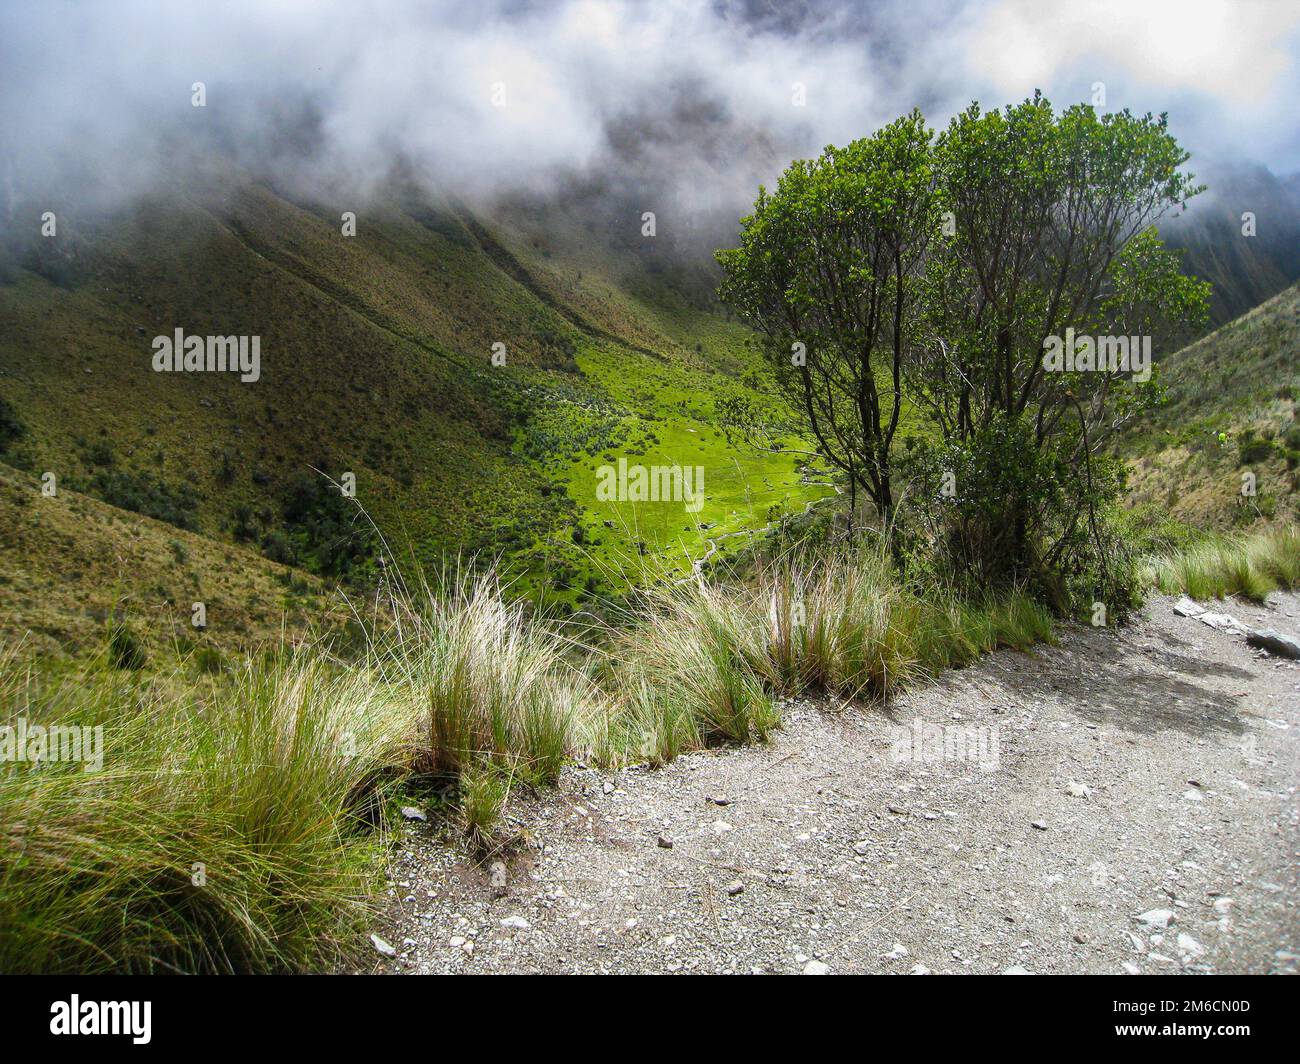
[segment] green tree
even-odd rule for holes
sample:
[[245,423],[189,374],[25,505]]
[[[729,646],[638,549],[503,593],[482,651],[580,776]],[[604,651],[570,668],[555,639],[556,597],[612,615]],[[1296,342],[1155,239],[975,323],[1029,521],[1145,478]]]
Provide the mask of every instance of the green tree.
[[1150,227],[1170,208],[1200,191],[1179,168],[1189,158],[1167,131],[1166,117],[1135,117],[1127,111],[1099,116],[1091,106],[1075,105],[1056,117],[1049,102],[1039,95],[1019,105],[983,114],[975,104],[954,119],[936,143],[935,164],[953,222],[954,237],[930,263],[928,301],[930,334],[918,361],[918,383],[941,417],[946,434],[964,438],[988,423],[996,411],[1012,416],[1032,412],[1038,440],[1048,436],[1081,391],[1106,396],[1121,373],[1050,376],[1043,366],[1044,341],[1069,329],[1088,335],[1153,335],[1165,340],[1179,324],[1197,324],[1209,286],[1180,275],[1176,254],[1163,249]]
[[[1006,463],[1019,460],[987,438],[1022,440],[1045,455],[1025,465],[1053,471],[1051,489],[1013,491],[977,504],[985,519],[972,529],[979,545],[964,558],[984,579],[1019,578],[1058,564],[1069,550],[1078,554],[1081,521],[1096,531],[1098,509],[1117,494],[1123,482],[1101,456],[1103,444],[1119,426],[1159,400],[1156,374],[1141,364],[1148,345],[1156,356],[1206,317],[1209,285],[1181,275],[1178,255],[1162,246],[1152,226],[1165,212],[1201,191],[1180,168],[1189,158],[1168,131],[1166,117],[1135,116],[1126,111],[1099,116],[1091,106],[1075,105],[1058,115],[1039,94],[1019,105],[985,113],[975,104],[956,117],[935,143],[935,167],[954,235],[928,262],[925,335],[910,366],[912,394],[940,426],[945,445]],[[1109,354],[1130,347],[1127,360],[1078,371],[1056,371],[1044,356],[1046,350],[1060,350],[1077,334],[1099,356],[1103,337]],[[1028,432],[997,425],[999,421],[1025,422]],[[1101,535],[1093,545],[1104,554]]]
[[[1208,286],[1179,273],[1179,258],[1160,244],[1152,223],[1199,191],[1181,168],[1188,157],[1168,132],[1165,115],[1099,114],[1084,104],[1057,113],[1038,93],[1019,105],[985,113],[973,104],[935,138],[915,111],[868,138],[790,166],[771,195],[761,188],[753,215],[743,219],[740,247],[717,253],[724,272],[720,297],[763,336],[821,454],[867,492],[886,521],[894,515],[899,469],[892,449],[904,403],[913,404],[936,425],[938,438],[918,447],[906,473],[920,478],[918,505],[933,541],[951,549],[960,567],[983,580],[1020,578],[1078,555],[1084,531],[1103,550],[1096,514],[1121,490],[1118,470],[1101,456],[1114,429],[1158,399],[1158,386],[1140,362],[1148,343],[1156,356],[1206,316]],[[1056,372],[1043,353],[1074,335],[1126,339],[1105,348],[1115,353],[1139,338],[1121,365]],[[789,344],[807,344],[806,365],[790,362]],[[957,491],[939,491],[936,479],[959,472]]]
[[900,419],[904,365],[910,349],[927,250],[938,231],[931,131],[917,111],[844,148],[829,147],[815,160],[795,162],[781,177],[773,194],[761,189],[752,215],[742,219],[741,247],[716,253],[724,272],[720,297],[765,338],[780,381],[801,413],[823,456],[846,477],[854,498],[861,487],[887,521],[895,506],[890,454]]

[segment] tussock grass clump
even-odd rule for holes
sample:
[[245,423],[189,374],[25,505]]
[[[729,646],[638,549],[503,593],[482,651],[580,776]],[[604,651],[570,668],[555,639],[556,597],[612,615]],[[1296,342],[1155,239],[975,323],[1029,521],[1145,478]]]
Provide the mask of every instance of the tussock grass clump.
[[770,682],[783,694],[796,695],[813,689],[847,697],[884,697],[915,673],[916,659],[909,638],[912,626],[904,595],[891,579],[887,560],[867,553],[857,558],[835,558],[808,565],[788,557],[764,569],[759,576],[759,593],[768,606],[765,639],[765,672]]
[[537,786],[553,781],[572,747],[577,719],[591,703],[590,684],[566,655],[577,648],[543,622],[528,619],[523,602],[506,603],[496,576],[491,572],[479,576],[457,575],[438,593],[425,587],[419,595],[401,599],[396,623],[376,637],[371,656],[376,672],[408,701],[418,729],[414,771],[463,778],[490,765],[510,778]]
[[988,619],[991,629],[991,637],[984,645],[985,651],[1003,647],[1025,651],[1037,643],[1054,643],[1052,615],[1047,608],[1023,591],[1017,590],[1002,598],[985,605],[979,612]]
[[1003,646],[1021,649],[1052,638],[1051,614],[1021,590],[985,603],[970,603],[938,590],[917,591],[898,584],[884,555],[868,553],[856,558],[837,557],[806,564],[788,557],[761,571],[759,585],[768,607],[766,678],[781,694],[797,695],[813,689],[848,698],[883,699],[919,677],[971,663],[982,654]]
[[613,682],[625,715],[622,728],[631,755],[660,763],[682,751],[721,741],[740,743],[765,740],[779,721],[769,691],[765,690],[759,666],[765,655],[757,611],[751,599],[733,590],[690,581],[647,592],[638,622],[619,632],[610,655],[613,664]]
[[459,812],[464,832],[471,846],[481,852],[491,849],[494,841],[494,830],[502,815],[509,797],[511,779],[507,773],[488,761],[482,761],[465,769],[459,778]]
[[1213,537],[1151,562],[1145,578],[1164,594],[1185,594],[1195,599],[1208,599],[1239,595],[1252,601],[1262,602],[1272,590],[1300,588],[1300,528],[1289,526],[1244,537]]
[[823,692],[843,699],[882,700],[920,677],[967,664],[996,647],[1024,648],[1052,638],[1051,614],[1022,591],[975,605],[938,592],[920,593],[897,583],[887,557],[877,553],[812,561],[786,556],[760,568],[753,587],[727,590],[692,580],[648,592],[642,615],[618,635],[613,653],[613,688],[620,700],[621,715],[603,723],[601,748],[660,764],[684,751],[718,742],[742,742],[765,740],[780,721],[773,699]]
[[389,773],[403,761],[401,729],[369,684],[332,671],[320,656],[276,657],[249,665],[225,682],[200,691],[184,687],[179,674],[147,677],[120,674],[100,661],[44,685],[8,656],[0,665],[0,699],[6,724],[102,727],[102,769],[87,772],[82,761],[0,762],[0,970],[12,972],[208,972],[317,970],[332,963],[365,907],[377,835],[368,821]]

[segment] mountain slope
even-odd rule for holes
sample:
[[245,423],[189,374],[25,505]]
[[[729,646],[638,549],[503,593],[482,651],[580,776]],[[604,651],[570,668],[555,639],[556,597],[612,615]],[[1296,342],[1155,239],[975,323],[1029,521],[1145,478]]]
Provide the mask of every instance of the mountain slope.
[[[57,485],[53,497],[42,494],[42,481],[0,463],[0,641],[25,640],[27,649],[38,655],[57,654],[66,649],[95,650],[104,645],[109,617],[120,618],[144,641],[146,652],[163,647],[208,648],[219,653],[313,632],[323,637],[336,637],[346,630],[349,615],[343,600],[329,593],[321,580],[272,562],[241,546],[224,544],[106,504]],[[194,602],[204,603],[206,628],[192,625]]]
[[[1300,186],[1295,175],[1281,179],[1261,165],[1192,164],[1199,178],[1205,180],[1207,191],[1193,200],[1190,211],[1161,223],[1160,232],[1170,246],[1183,250],[1183,270],[1212,283],[1210,319],[1213,326],[1223,325],[1254,308],[1300,279]],[[1247,215],[1253,222],[1253,232],[1245,223]]]
[[[358,213],[356,237],[343,236],[336,207],[291,200],[263,184],[232,180],[222,192],[159,195],[108,218],[61,215],[57,239],[8,235],[0,252],[0,396],[18,435],[0,446],[4,459],[28,472],[55,471],[65,486],[217,538],[246,543],[280,560],[333,576],[364,565],[377,548],[352,532],[351,509],[323,480],[355,474],[358,499],[396,553],[435,569],[459,553],[502,554],[529,593],[552,587],[569,607],[598,586],[622,583],[610,569],[647,560],[683,568],[719,534],[763,524],[778,512],[796,510],[826,489],[805,484],[788,456],[731,450],[715,424],[714,401],[753,368],[742,330],[647,275],[636,294],[625,283],[638,266],[581,233],[552,225],[558,254],[508,215],[492,225],[461,205],[400,188]],[[703,509],[686,513],[681,503],[609,503],[596,499],[597,468],[621,455],[646,464],[704,465],[707,479]],[[259,336],[262,377],[244,384],[234,374],[153,372],[151,339],[180,327],[189,335]],[[497,344],[504,345],[505,365],[490,360]]]
[[[1135,502],[1155,502],[1167,507],[1174,516],[1196,526],[1225,528],[1265,518],[1280,520],[1300,518],[1300,404],[1300,285],[1293,285],[1267,302],[1159,363],[1160,380],[1168,389],[1168,403],[1123,435],[1119,450],[1131,459],[1131,499]],[[1241,494],[1250,474],[1253,478],[1254,496]]]

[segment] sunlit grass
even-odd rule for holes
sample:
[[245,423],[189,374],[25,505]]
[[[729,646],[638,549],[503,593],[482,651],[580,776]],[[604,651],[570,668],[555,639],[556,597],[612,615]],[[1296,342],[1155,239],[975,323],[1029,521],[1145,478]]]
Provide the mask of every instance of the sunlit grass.
[[1300,528],[1289,526],[1246,536],[1214,536],[1151,563],[1146,572],[1146,580],[1165,594],[1184,594],[1200,600],[1237,595],[1261,603],[1270,592],[1281,589],[1294,590],[1300,587]]
[[230,661],[219,674],[205,673],[183,658],[163,667],[125,669],[109,635],[98,658],[55,673],[26,667],[13,652],[0,661],[2,722],[82,724],[104,728],[103,770],[86,772],[79,763],[0,763],[0,969],[7,971],[233,972],[322,970],[341,964],[360,940],[375,895],[392,797],[435,784],[471,847],[480,853],[502,843],[498,825],[515,789],[551,785],[568,758],[590,758],[599,764],[662,763],[710,745],[765,742],[780,725],[779,699],[799,695],[875,700],[940,669],[966,663],[997,646],[1028,646],[1051,635],[1043,610],[1021,595],[977,605],[918,594],[895,583],[883,558],[864,555],[814,564],[788,559],[767,567],[745,586],[723,586],[692,579],[646,591],[598,649],[508,600],[494,574],[456,573],[413,593],[396,591],[368,628],[368,650],[358,661],[341,662],[321,643]]

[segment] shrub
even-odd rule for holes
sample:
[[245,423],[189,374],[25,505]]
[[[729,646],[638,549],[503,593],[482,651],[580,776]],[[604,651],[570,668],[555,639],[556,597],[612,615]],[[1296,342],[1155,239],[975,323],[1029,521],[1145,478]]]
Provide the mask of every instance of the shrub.
[[100,439],[89,445],[85,453],[85,459],[91,465],[98,467],[110,467],[115,464],[115,457],[110,441]]
[[344,497],[338,487],[319,474],[305,472],[293,480],[287,488],[282,507],[286,538],[292,545],[287,551],[278,540],[263,548],[275,551],[273,561],[293,556],[295,562],[318,574],[339,577],[358,577],[364,571],[374,552],[375,537],[373,528],[353,500]]
[[913,519],[896,530],[909,568],[970,598],[1026,586],[1063,613],[1081,596],[1088,602],[1100,598],[1117,617],[1132,606],[1133,565],[1121,537],[1108,524],[1122,486],[1122,466],[1117,461],[1094,454],[1082,472],[1061,455],[1082,444],[1077,429],[1062,428],[1052,447],[1038,448],[1031,419],[998,417],[963,441],[939,445],[921,443],[902,464],[909,474]]
[[288,536],[283,530],[273,529],[264,535],[261,542],[261,548],[264,556],[273,561],[283,565],[296,565],[298,558],[297,552]]
[[224,662],[220,650],[212,646],[202,646],[194,653],[194,663],[199,672],[210,674],[221,674],[224,670]]
[[1266,461],[1273,455],[1274,447],[1272,440],[1257,438],[1252,429],[1246,429],[1241,434],[1238,441],[1238,465],[1250,465]]
[[121,470],[106,470],[97,474],[93,481],[94,490],[103,501],[186,530],[196,530],[198,526],[197,514],[198,498],[192,488],[185,483],[174,488],[152,474]]
[[107,658],[112,667],[117,669],[134,670],[142,669],[147,663],[147,653],[141,640],[123,620],[115,618],[109,620],[107,632]]
[[26,429],[12,406],[7,400],[0,398],[0,454],[6,453],[12,444],[25,435]]

